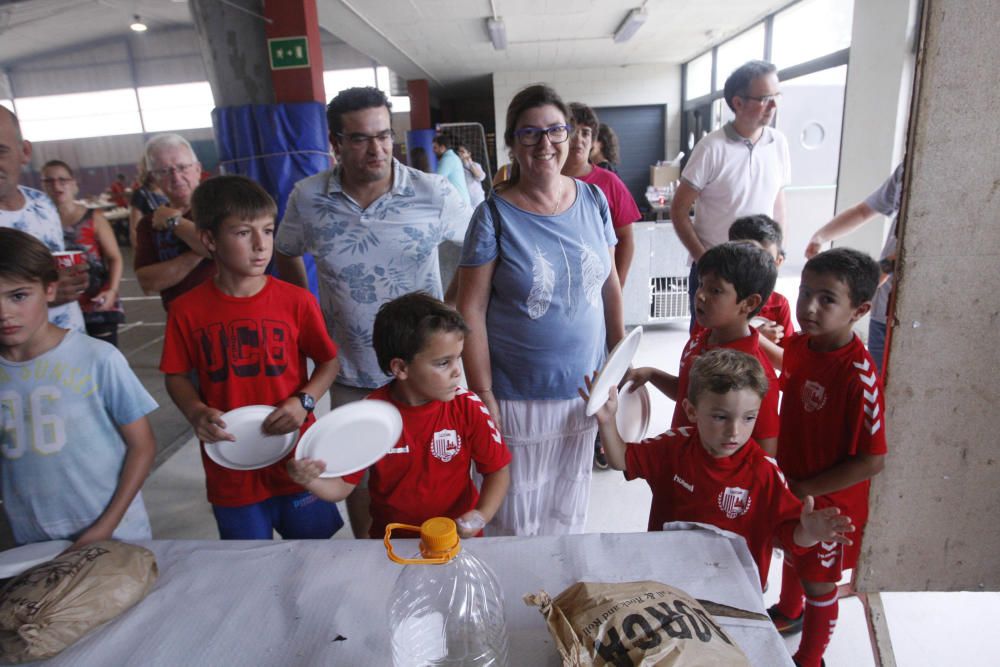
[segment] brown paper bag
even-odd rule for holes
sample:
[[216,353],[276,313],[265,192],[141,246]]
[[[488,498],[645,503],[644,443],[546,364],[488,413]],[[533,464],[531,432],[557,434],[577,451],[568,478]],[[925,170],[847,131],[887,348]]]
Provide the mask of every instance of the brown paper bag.
[[750,666],[746,656],[702,605],[682,591],[658,582],[641,581],[614,584],[582,582],[575,583],[552,600],[544,591],[524,597],[524,603],[540,607],[566,667],[687,667]]
[[117,616],[141,600],[153,585],[158,573],[154,556],[148,549],[116,541],[103,541],[78,550],[63,554],[52,560],[33,567],[10,581],[0,592],[0,657],[4,662],[15,663],[52,657],[99,625]]

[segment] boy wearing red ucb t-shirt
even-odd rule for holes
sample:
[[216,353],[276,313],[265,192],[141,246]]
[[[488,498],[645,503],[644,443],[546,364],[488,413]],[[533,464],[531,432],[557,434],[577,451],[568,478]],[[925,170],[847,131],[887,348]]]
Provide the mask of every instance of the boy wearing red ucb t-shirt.
[[758,567],[762,585],[767,575],[774,537],[803,550],[822,541],[851,542],[844,534],[852,531],[850,520],[840,515],[837,509],[814,510],[811,497],[802,503],[790,492],[774,460],[766,456],[750,436],[769,384],[758,359],[731,349],[718,349],[706,353],[693,362],[687,396],[681,404],[694,426],[672,430],[638,443],[625,443],[618,432],[615,417],[617,406],[616,390],[610,390],[608,401],[596,414],[609,465],[625,472],[627,479],[645,478],[653,491],[649,530],[662,530],[664,523],[672,521],[694,521],[707,523],[743,536]]
[[[391,402],[401,413],[404,429],[396,446],[370,468],[371,523],[369,537],[382,539],[387,523],[422,524],[425,520],[440,516],[455,519],[462,537],[475,537],[494,516],[508,490],[510,454],[486,407],[475,394],[460,386],[462,349],[467,328],[459,312],[429,295],[415,292],[390,301],[378,309],[373,328],[373,343],[381,369],[395,378],[366,398]],[[293,479],[321,498],[335,503],[347,497],[364,476],[364,470],[339,478],[319,478],[327,464],[316,459],[290,460],[287,467]],[[483,477],[480,493],[469,476],[472,464]]]
[[[860,532],[867,521],[870,479],[883,469],[886,450],[883,391],[872,359],[852,326],[869,311],[879,278],[878,264],[869,256],[849,248],[837,248],[812,257],[804,266],[796,312],[802,332],[789,338],[785,346],[782,374],[783,399],[777,460],[798,497],[815,496],[817,507],[833,507],[850,517]],[[780,631],[787,635],[802,626],[803,635],[794,661],[804,667],[819,667],[838,615],[837,587],[843,569],[854,568],[860,548],[860,533],[852,545],[822,543],[804,554],[793,554],[786,559],[779,602],[768,611]]]
[[[217,267],[216,276],[176,299],[169,310],[160,370],[166,374],[166,389],[203,444],[234,439],[221,416],[226,412],[247,405],[275,405],[262,426],[264,433],[277,435],[305,430],[315,419],[312,413],[315,402],[327,391],[339,369],[334,343],[329,338],[316,299],[307,291],[266,275],[273,250],[275,203],[257,183],[240,176],[219,176],[203,182],[192,195],[193,212],[204,244],[211,251]],[[201,447],[208,497],[222,539],[271,539],[275,530],[286,539],[327,539],[344,524],[335,505],[318,500],[290,479],[282,461],[257,470],[234,470],[218,465]],[[307,371],[307,357],[317,364],[311,377]],[[190,378],[191,371],[197,372],[197,387]]]

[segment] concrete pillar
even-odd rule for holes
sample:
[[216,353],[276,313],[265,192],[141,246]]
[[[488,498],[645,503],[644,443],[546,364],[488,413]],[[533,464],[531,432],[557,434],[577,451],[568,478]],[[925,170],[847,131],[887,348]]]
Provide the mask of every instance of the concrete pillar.
[[407,80],[407,90],[410,97],[411,108],[410,112],[411,130],[431,129],[430,103],[429,82],[425,79]]
[[266,24],[266,37],[270,39],[305,36],[308,43],[309,67],[272,70],[272,78],[276,100],[278,103],[315,101],[326,104],[323,79],[323,55],[318,20],[316,0],[264,0],[264,13],[273,22]]
[[225,3],[214,0],[189,0],[189,6],[201,44],[201,50],[216,107],[225,107],[249,104],[272,104],[276,101],[271,79],[262,0],[229,0]]
[[[902,158],[909,109],[915,58],[914,49],[920,0],[881,0],[877,2],[855,2],[854,9],[851,50],[845,100],[836,208],[838,213],[862,200],[887,178]],[[884,219],[882,224],[872,222],[834,244],[856,247],[878,257],[888,227]]]

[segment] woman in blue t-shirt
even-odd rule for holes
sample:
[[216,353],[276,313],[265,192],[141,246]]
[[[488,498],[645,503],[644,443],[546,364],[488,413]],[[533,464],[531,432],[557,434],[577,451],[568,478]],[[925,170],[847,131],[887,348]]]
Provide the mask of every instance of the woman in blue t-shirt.
[[624,336],[621,291],[614,265],[615,236],[606,199],[599,189],[560,174],[568,154],[568,109],[554,90],[539,84],[521,90],[509,105],[504,137],[513,158],[509,177],[486,203],[478,207],[470,223],[462,253],[458,306],[470,327],[463,356],[469,387],[480,396],[499,426],[512,453],[510,490],[492,525],[495,533],[524,535],[582,533],[586,521],[596,423],[585,416],[577,391],[583,377],[601,366],[607,351]]

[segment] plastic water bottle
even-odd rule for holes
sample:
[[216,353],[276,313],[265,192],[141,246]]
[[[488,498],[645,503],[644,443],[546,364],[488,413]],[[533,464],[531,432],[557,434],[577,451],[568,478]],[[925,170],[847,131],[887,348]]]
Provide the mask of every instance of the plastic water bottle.
[[[467,667],[506,667],[508,663],[508,637],[503,608],[503,594],[495,576],[486,564],[462,549],[455,522],[447,517],[427,520],[420,527],[391,523],[386,527],[385,544],[390,559],[405,566],[396,581],[389,604],[389,617],[394,667],[460,666]],[[393,551],[389,536],[394,529],[420,531],[420,553],[411,559],[399,558]]]

